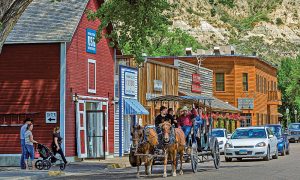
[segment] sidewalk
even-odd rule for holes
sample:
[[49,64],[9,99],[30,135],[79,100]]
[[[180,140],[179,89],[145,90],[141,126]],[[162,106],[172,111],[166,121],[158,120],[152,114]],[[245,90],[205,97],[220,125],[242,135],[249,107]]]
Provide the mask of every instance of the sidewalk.
[[72,163],[68,166],[66,168],[64,171],[60,171],[58,166],[54,166],[49,169],[48,171],[44,170],[38,170],[34,171],[30,170],[29,171],[25,170],[22,170],[18,167],[0,167],[0,179],[23,179],[35,179],[48,178],[52,176],[68,176],[85,175],[89,175],[106,172],[107,171],[118,168],[124,168],[131,167],[128,160],[128,157],[124,157],[122,158],[115,158],[104,160],[87,160],[80,162],[76,162]]

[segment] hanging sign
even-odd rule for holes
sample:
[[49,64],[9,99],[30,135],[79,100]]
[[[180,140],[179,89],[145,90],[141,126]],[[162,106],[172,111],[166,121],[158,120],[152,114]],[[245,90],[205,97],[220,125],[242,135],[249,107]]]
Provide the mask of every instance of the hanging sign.
[[95,41],[96,37],[96,31],[92,29],[86,29],[86,52],[94,54],[96,54],[96,43]]
[[199,93],[203,92],[201,90],[201,83],[200,74],[192,74],[192,79],[191,92],[195,93]]
[[201,83],[200,79],[201,81],[200,74],[192,74],[192,83],[195,84],[200,84]]
[[158,91],[161,92],[162,90],[162,85],[163,87],[162,82],[161,80],[154,80],[154,91]]

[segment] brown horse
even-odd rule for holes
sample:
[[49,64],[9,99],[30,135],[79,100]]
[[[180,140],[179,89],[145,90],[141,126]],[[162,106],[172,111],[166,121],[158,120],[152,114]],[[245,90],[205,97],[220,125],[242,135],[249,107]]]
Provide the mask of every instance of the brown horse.
[[[134,147],[136,147],[135,155],[133,155],[137,158],[133,159],[136,161],[137,171],[137,177],[139,177],[140,176],[139,167],[142,163],[143,162],[144,162],[145,168],[145,174],[147,175],[151,175],[151,170],[153,161],[153,157],[150,155],[153,154],[154,148],[158,143],[158,137],[156,132],[155,129],[147,127],[147,125],[144,129],[143,127],[139,125],[137,126],[133,126],[131,130],[132,138]],[[145,155],[149,155],[150,156],[145,156]],[[141,155],[138,154],[143,154]]]
[[182,175],[183,173],[182,166],[184,153],[185,149],[185,145],[186,143],[184,133],[181,129],[177,128],[175,128],[175,142],[170,142],[171,128],[172,127],[170,123],[167,121],[165,121],[165,122],[161,124],[161,128],[163,135],[163,139],[165,155],[164,162],[164,172],[163,177],[167,177],[166,169],[167,167],[168,158],[171,160],[172,164],[172,176],[176,176],[177,157],[177,153],[181,154],[180,155],[180,173],[178,174]]

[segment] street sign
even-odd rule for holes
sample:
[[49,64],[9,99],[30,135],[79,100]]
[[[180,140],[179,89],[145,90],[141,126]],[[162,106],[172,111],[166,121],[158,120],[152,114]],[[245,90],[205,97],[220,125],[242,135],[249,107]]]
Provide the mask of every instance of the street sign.
[[51,111],[53,112],[46,112],[46,117],[45,115],[46,123],[54,124],[57,123],[57,112]]

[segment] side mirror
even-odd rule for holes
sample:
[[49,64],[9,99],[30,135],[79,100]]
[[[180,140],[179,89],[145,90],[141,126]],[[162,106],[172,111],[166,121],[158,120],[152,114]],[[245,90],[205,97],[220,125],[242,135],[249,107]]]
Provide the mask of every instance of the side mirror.
[[273,138],[275,136],[273,135],[269,135],[269,138]]
[[233,134],[227,134],[227,139],[230,139],[232,135]]

